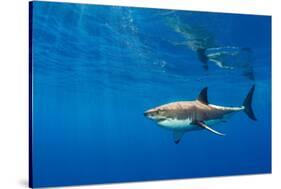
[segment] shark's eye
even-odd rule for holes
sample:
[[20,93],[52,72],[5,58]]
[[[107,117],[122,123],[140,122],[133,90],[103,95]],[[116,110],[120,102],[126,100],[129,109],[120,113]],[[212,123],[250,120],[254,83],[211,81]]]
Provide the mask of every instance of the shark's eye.
[[162,113],[164,111],[162,109],[158,109],[157,112],[158,113]]
[[160,110],[158,108],[155,112],[156,114],[160,113]]

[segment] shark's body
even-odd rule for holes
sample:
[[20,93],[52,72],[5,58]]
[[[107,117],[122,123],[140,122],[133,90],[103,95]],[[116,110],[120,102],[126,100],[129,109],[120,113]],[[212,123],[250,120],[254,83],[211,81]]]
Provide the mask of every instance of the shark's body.
[[206,129],[216,134],[221,135],[225,135],[221,133],[212,129],[207,125],[212,125],[216,123],[226,119],[226,117],[233,113],[241,111],[245,111],[246,113],[251,119],[256,120],[253,112],[251,106],[253,93],[254,93],[255,86],[253,86],[249,92],[242,106],[238,107],[228,107],[213,105],[208,103],[207,94],[207,88],[203,89],[197,99],[193,101],[182,101],[169,103],[149,110],[144,113],[147,117],[157,122],[157,124],[164,128],[171,129],[174,133],[174,139],[175,143],[179,143],[184,133],[188,131],[203,129]]
[[244,107],[225,107],[213,105],[209,104],[207,105],[197,100],[195,101],[186,101],[170,103],[159,107],[160,108],[166,109],[167,113],[166,115],[166,119],[163,120],[159,119],[158,124],[171,129],[184,129],[188,130],[194,128],[199,128],[191,124],[195,121],[204,121],[207,125],[214,124],[215,120],[220,120],[224,119],[228,115],[232,113],[240,111],[244,109]]

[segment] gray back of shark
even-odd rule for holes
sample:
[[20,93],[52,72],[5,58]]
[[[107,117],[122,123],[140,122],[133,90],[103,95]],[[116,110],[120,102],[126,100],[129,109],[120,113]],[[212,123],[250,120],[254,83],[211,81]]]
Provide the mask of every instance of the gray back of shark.
[[209,127],[213,123],[224,120],[227,116],[231,114],[236,112],[243,111],[247,114],[250,119],[256,120],[256,118],[251,107],[253,94],[256,87],[253,85],[245,99],[243,105],[238,107],[230,107],[220,106],[209,104],[207,94],[207,88],[202,89],[198,97],[195,101],[184,101],[174,102],[157,107],[149,110],[144,113],[147,117],[157,122],[160,126],[168,129],[173,130],[175,143],[179,143],[181,139],[185,132],[193,130],[205,129],[209,131],[218,135],[222,136],[225,135]]

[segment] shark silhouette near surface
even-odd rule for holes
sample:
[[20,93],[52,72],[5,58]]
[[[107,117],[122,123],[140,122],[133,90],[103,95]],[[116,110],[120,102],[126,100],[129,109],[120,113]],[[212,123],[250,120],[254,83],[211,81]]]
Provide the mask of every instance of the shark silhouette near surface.
[[228,115],[238,112],[243,111],[247,114],[250,119],[256,120],[252,107],[252,100],[255,88],[254,84],[249,91],[244,101],[242,106],[234,107],[230,107],[214,105],[209,103],[207,96],[207,87],[202,90],[199,95],[197,99],[193,101],[182,101],[174,102],[163,105],[148,110],[143,114],[150,119],[156,121],[157,124],[162,127],[173,131],[174,141],[177,145],[179,143],[184,133],[195,130],[202,129],[207,130],[213,133],[221,136],[225,135],[211,128],[209,125],[215,124],[216,122],[225,120]]
[[217,43],[212,33],[208,31],[203,27],[197,26],[191,26],[187,24],[182,22],[177,16],[173,18],[169,18],[167,21],[168,26],[174,30],[174,31],[182,36],[184,40],[179,43],[173,43],[174,45],[179,46],[185,46],[187,47],[197,54],[197,58],[202,65],[205,70],[209,70],[209,62],[213,63],[220,68],[225,69],[231,70],[236,69],[240,70],[244,76],[251,80],[255,80],[254,74],[252,66],[252,53],[250,48],[231,46],[222,46]]

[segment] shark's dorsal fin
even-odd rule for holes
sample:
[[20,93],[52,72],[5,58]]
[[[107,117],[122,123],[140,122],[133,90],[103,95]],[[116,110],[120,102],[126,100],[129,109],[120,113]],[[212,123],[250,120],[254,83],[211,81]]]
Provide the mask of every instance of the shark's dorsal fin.
[[206,87],[202,89],[197,99],[199,101],[204,104],[208,105],[209,104],[208,99],[208,95],[207,94],[208,88]]
[[173,131],[174,142],[177,144],[179,143],[181,139],[184,134],[184,131]]

